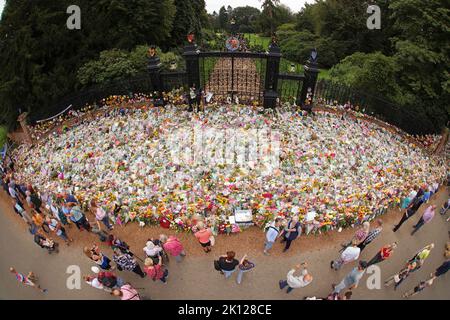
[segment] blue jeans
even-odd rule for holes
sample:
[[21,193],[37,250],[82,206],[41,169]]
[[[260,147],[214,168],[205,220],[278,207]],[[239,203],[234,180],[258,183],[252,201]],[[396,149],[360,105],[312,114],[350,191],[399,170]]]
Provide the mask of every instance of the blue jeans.
[[413,228],[414,228],[414,229],[411,234],[412,235],[420,229],[425,223],[425,222],[423,218],[423,216]]
[[235,271],[235,269],[230,271],[222,270],[222,271],[224,274],[226,279],[230,277]]
[[237,283],[240,284],[241,284],[242,280],[243,274],[251,270],[252,269],[248,270],[243,270],[239,269],[237,277]]
[[267,241],[265,243],[264,251],[267,251],[271,249],[274,243],[275,242],[271,242]]
[[106,216],[100,221],[102,221],[105,226],[106,226],[109,231],[110,229],[111,231],[112,227],[110,223],[109,218],[110,217]]
[[292,287],[288,286],[287,280],[280,280],[279,285],[281,290],[283,290],[287,285],[288,289],[287,287],[287,293],[290,293],[293,289]]

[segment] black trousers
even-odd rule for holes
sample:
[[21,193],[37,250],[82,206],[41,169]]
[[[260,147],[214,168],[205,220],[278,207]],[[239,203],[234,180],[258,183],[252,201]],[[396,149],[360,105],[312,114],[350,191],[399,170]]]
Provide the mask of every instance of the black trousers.
[[288,250],[290,247],[293,240],[288,239],[286,236],[283,236],[283,238],[281,242],[284,243],[282,242],[286,242],[284,250]]
[[367,267],[368,266],[379,263],[379,262],[383,261],[382,257],[380,252],[379,252],[367,263]]
[[408,210],[408,208],[403,215],[401,219],[398,224],[394,227],[393,231],[395,232],[400,228],[403,223],[407,221],[410,217],[414,215],[417,211]]
[[147,275],[142,271],[142,270],[139,264],[136,264],[135,268],[132,271],[137,274],[143,278]]

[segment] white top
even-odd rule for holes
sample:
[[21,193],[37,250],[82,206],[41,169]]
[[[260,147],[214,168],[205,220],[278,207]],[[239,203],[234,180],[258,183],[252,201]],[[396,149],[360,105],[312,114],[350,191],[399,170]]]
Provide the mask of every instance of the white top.
[[94,279],[90,281],[86,281],[88,284],[95,288],[100,289],[104,289],[103,285],[98,281],[98,278],[94,278]]
[[360,253],[360,249],[361,248],[357,247],[349,246],[351,247],[347,247],[343,252],[341,256],[341,258],[345,263],[357,260],[359,257]]
[[275,242],[276,239],[279,233],[278,228],[273,225],[275,224],[271,224],[271,225],[268,229],[266,235],[266,240],[269,242]]
[[312,281],[313,280],[309,281],[310,282],[304,280],[305,277],[308,273],[306,269],[303,269],[300,276],[294,276],[294,274],[296,270],[294,269],[293,269],[289,271],[287,275],[287,282],[290,288],[298,288],[305,287],[311,283]]
[[143,248],[144,252],[150,257],[154,257],[154,256],[158,255],[158,253],[162,251],[162,248],[153,244],[153,242],[149,241],[147,242],[147,246]]

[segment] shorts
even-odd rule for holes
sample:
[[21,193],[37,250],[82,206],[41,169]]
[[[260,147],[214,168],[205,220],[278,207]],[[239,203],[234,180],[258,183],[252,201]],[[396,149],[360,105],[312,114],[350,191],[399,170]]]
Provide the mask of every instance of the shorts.
[[211,241],[206,242],[208,243],[201,243],[200,241],[200,243],[202,247],[207,247],[211,246]]

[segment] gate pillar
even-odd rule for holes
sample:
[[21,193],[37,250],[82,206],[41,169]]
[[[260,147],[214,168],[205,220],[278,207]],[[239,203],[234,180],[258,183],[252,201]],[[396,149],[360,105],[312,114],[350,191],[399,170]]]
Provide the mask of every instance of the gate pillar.
[[304,71],[305,79],[303,84],[299,102],[297,100],[297,105],[305,106],[307,100],[309,101],[308,104],[311,109],[318,77],[320,70],[317,63],[318,54],[316,49],[312,50],[310,58],[309,58],[304,66]]
[[264,96],[264,108],[274,108],[276,107],[278,95],[277,90],[279,74],[279,70],[281,57],[281,53],[280,49],[273,39],[269,48],[266,71],[265,83]]
[[155,46],[151,46],[148,51],[148,64],[147,69],[149,73],[151,81],[153,86],[153,90],[159,92],[163,90],[163,86],[161,77],[160,73],[161,69],[161,64],[160,59],[157,55],[156,48]]
[[184,47],[183,57],[185,58],[186,64],[187,82],[188,88],[192,88],[195,83],[195,86],[198,90],[200,87],[199,62],[199,54],[200,52],[196,44],[192,40],[188,45]]

